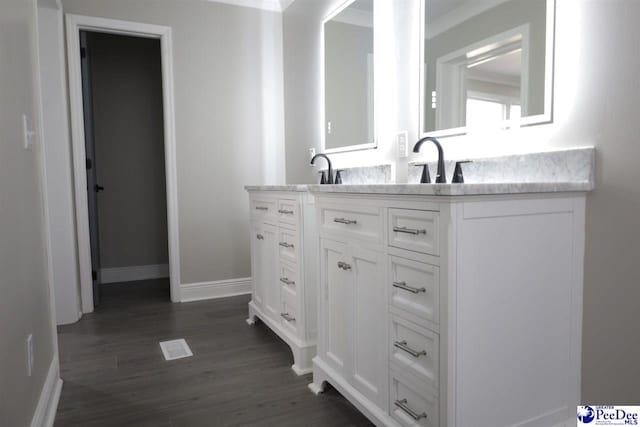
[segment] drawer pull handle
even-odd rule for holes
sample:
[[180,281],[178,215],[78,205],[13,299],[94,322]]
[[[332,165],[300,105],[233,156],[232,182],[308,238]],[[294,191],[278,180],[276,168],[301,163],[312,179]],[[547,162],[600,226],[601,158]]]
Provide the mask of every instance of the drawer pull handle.
[[426,356],[427,354],[426,350],[417,351],[413,349],[408,346],[407,341],[397,341],[393,343],[395,347],[406,352],[415,358],[419,358],[421,356]]
[[338,268],[339,268],[346,271],[351,270],[352,266],[344,262],[340,261],[337,264]]
[[268,211],[269,208],[267,207],[260,206],[256,206],[255,209],[257,210]]
[[256,237],[259,240],[264,240],[264,236],[261,234],[257,234]]
[[422,293],[426,293],[426,288],[422,287],[423,288],[418,288],[412,287],[407,285],[406,282],[393,282],[393,286],[397,288],[402,289],[415,294]]
[[285,319],[286,321],[291,322],[295,321],[296,320],[295,318],[290,316],[289,313],[281,313],[281,317]]
[[286,284],[289,285],[295,285],[295,281],[289,280],[289,279],[285,277],[281,277],[280,280],[281,282]]
[[353,225],[357,224],[357,220],[353,220],[342,218],[334,218],[334,222],[349,225]]
[[294,214],[294,211],[292,210],[287,210],[281,209],[277,211],[281,214],[292,215]]
[[394,232],[404,233],[409,234],[416,235],[425,234],[426,236],[427,231],[424,229],[412,229],[405,227],[400,227],[394,226],[393,229]]
[[416,421],[418,421],[429,416],[424,412],[420,414],[418,414],[412,410],[407,406],[407,399],[404,399],[400,400],[396,400],[393,404],[402,410],[412,418]]
[[286,248],[294,248],[294,244],[290,244],[286,242],[279,242],[279,246]]

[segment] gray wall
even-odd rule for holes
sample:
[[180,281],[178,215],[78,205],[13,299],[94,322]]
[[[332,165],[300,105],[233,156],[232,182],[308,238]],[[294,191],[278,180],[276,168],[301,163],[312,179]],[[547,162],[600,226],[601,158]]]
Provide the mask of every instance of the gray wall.
[[98,212],[100,243],[100,268],[108,268],[163,264],[168,264],[167,215],[165,176],[162,85],[160,40],[154,39],[95,33],[89,33],[87,40],[90,61],[95,134],[97,182],[106,189],[98,195]]
[[373,29],[361,26],[339,22],[330,21],[325,24],[325,122],[331,122],[332,126],[330,135],[325,124],[326,140],[326,148],[333,148],[374,142],[368,136],[374,132],[368,128],[373,121],[369,114],[373,115],[373,98],[368,102],[369,83],[368,60],[368,55],[373,53]]
[[[37,88],[35,10],[32,1],[18,0],[3,0],[0,4],[0,105],[0,287],[2,293],[0,307],[0,426],[29,426],[48,372],[56,351],[48,284],[47,231],[44,221],[43,180],[43,153],[41,140],[37,137],[32,151],[25,151],[22,145],[22,114],[28,114],[39,134],[40,115]],[[27,377],[26,337],[33,333],[34,371],[31,377]]]
[[[635,18],[640,15],[640,3],[636,0],[565,0],[557,2],[556,64],[553,124],[511,131],[480,140],[470,137],[442,139],[449,159],[468,158],[563,147],[595,145],[597,150],[596,190],[588,196],[584,300],[582,402],[610,404],[637,404],[640,400],[640,365],[640,342],[638,338],[638,302],[640,298],[640,270],[637,266],[640,249],[640,189],[639,146],[640,124],[638,117],[640,53],[637,47],[640,31]],[[320,51],[318,24],[330,9],[329,1],[298,0],[284,13],[285,78],[287,153],[287,182],[307,182],[314,178],[306,166],[308,145],[318,142],[322,132],[316,98]],[[407,163],[397,159],[392,149],[358,152],[358,156],[370,156],[371,162],[396,164],[399,170]],[[410,156],[409,161],[434,160],[434,153],[428,152],[417,156]],[[333,156],[345,166],[359,162],[355,157]],[[410,76],[417,76],[417,68],[412,70]]]
[[282,37],[281,14],[201,0],[63,0],[64,12],[161,25],[172,27],[173,46],[176,132],[177,142],[178,207],[180,242],[181,280],[183,284],[247,277],[251,275],[248,230],[248,197],[242,186],[249,184],[284,183],[283,101],[282,96]]

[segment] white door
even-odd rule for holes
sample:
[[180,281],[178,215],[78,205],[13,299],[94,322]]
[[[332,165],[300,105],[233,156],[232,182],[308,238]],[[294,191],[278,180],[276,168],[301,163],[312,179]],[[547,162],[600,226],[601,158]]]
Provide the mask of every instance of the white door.
[[330,240],[321,239],[321,284],[322,300],[321,305],[324,331],[322,331],[324,344],[321,355],[322,359],[337,371],[343,378],[348,379],[351,363],[352,343],[350,337],[352,302],[352,296],[350,284],[351,274],[345,266],[351,263],[348,253],[346,244],[341,243]]
[[277,227],[269,224],[261,224],[258,243],[259,282],[260,291],[263,302],[263,307],[265,314],[275,320],[279,320],[280,291],[279,282],[277,278],[278,260]]
[[350,311],[351,339],[353,343],[353,356],[350,382],[364,395],[372,401],[381,406],[386,404],[387,377],[386,336],[385,332],[387,316],[384,291],[385,265],[383,254],[356,246],[349,246],[351,256],[349,272],[351,276],[349,285],[350,289],[351,303]]

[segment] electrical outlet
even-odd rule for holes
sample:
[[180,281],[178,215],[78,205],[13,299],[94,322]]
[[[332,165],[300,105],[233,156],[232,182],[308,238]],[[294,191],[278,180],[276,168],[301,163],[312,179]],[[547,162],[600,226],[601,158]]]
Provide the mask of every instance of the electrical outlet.
[[26,150],[31,150],[33,145],[33,141],[35,137],[35,132],[33,131],[33,127],[31,121],[27,115],[23,113],[22,120],[23,142],[23,148]]
[[397,138],[398,156],[400,158],[404,158],[408,157],[408,132],[406,131],[402,131],[397,134]]
[[312,158],[316,155],[316,151],[315,148],[311,147],[313,148],[309,148],[309,160],[310,162]]
[[27,374],[30,378],[31,377],[33,372],[34,358],[33,347],[33,335],[29,334],[26,340],[26,346],[27,368]]

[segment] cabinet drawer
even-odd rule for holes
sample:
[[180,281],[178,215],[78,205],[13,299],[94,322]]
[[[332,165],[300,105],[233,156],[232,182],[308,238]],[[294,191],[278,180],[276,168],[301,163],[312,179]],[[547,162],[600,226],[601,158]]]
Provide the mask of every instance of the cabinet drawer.
[[388,286],[390,290],[390,304],[395,307],[408,312],[437,325],[439,321],[439,267],[390,255],[390,282]]
[[432,255],[439,255],[439,212],[391,208],[389,211],[389,227],[388,231],[389,239],[389,245],[395,247]]
[[281,289],[281,306],[280,317],[284,329],[295,334],[297,331],[298,312],[297,307],[297,299],[296,294],[292,292],[283,286]]
[[277,213],[279,222],[295,226],[297,226],[299,222],[299,209],[297,200],[282,199],[278,199]]
[[380,208],[370,207],[351,207],[353,206],[341,207],[325,206],[321,208],[321,215],[320,222],[324,230],[340,236],[349,236],[373,242],[382,242],[383,221]]
[[288,263],[281,261],[279,265],[279,271],[278,278],[282,286],[286,288],[293,293],[297,293],[298,280],[298,276],[297,267],[289,265]]
[[274,200],[266,198],[255,197],[250,200],[250,214],[252,219],[276,219],[276,208],[277,204],[275,198]]
[[439,335],[427,329],[396,316],[391,316],[390,345],[391,363],[399,370],[407,375],[423,381],[437,390],[439,381]]
[[298,235],[296,231],[292,231],[280,228],[278,234],[278,244],[280,259],[288,261],[295,264],[297,263],[299,246],[298,239]]
[[439,427],[439,412],[437,395],[426,388],[418,386],[415,382],[407,380],[392,370],[390,379],[389,410],[391,417],[398,422],[401,426],[410,427]]

